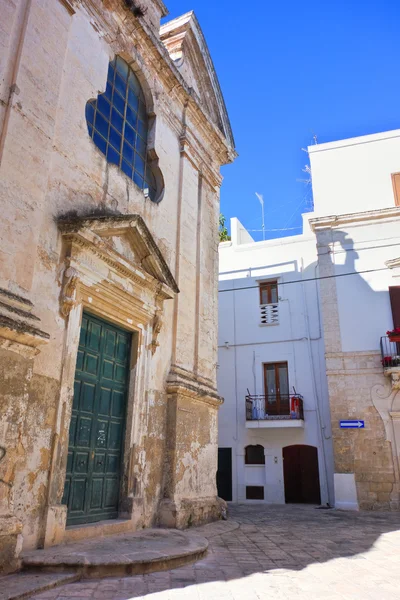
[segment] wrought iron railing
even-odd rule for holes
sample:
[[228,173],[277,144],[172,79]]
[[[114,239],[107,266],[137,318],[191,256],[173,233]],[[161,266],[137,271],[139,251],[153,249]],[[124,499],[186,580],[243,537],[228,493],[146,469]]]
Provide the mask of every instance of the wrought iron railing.
[[261,324],[271,325],[279,323],[279,303],[272,303],[270,304],[260,304],[260,316]]
[[391,341],[388,336],[382,336],[380,342],[382,365],[384,369],[396,367],[400,367],[400,342]]
[[246,420],[250,421],[255,420],[267,420],[304,419],[303,400],[302,396],[298,394],[288,395],[252,395],[248,394],[245,399],[246,403]]

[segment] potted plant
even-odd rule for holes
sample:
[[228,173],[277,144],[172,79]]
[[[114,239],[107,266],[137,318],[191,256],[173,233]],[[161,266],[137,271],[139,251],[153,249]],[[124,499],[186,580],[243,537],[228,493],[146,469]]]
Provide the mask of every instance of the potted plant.
[[400,342],[400,327],[398,327],[388,331],[386,333],[389,338],[390,341],[393,342]]
[[381,361],[384,368],[386,369],[394,367],[399,367],[400,365],[400,356],[394,355],[396,356],[387,356],[383,357]]

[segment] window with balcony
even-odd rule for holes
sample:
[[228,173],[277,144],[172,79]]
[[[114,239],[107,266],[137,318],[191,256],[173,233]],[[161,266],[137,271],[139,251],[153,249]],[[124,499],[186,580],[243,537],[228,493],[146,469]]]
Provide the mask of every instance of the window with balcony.
[[259,287],[260,299],[260,320],[262,325],[275,325],[279,323],[279,315],[278,292],[278,283],[275,279],[274,281],[262,282]]

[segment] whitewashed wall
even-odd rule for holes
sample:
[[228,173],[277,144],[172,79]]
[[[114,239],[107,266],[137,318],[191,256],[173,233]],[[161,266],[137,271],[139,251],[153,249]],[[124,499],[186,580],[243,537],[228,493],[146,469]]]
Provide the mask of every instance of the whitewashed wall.
[[[327,482],[331,493],[333,482],[332,450],[330,436],[330,424],[325,371],[324,351],[318,302],[318,287],[315,278],[316,253],[315,238],[311,234],[263,242],[234,243],[250,237],[235,218],[231,224],[233,242],[220,243],[219,332],[218,390],[225,400],[219,415],[219,447],[232,447],[233,501],[245,501],[245,485],[265,485],[265,502],[284,503],[282,448],[294,444],[308,444],[318,448],[322,502],[328,502]],[[262,363],[288,361],[289,385],[304,396],[305,429],[245,429],[245,398],[248,388],[252,394],[264,394]],[[260,325],[259,292],[258,281],[278,278],[279,287],[279,325]],[[244,466],[244,448],[249,444],[261,444],[265,447],[266,466]],[[319,403],[324,430],[319,425],[317,411],[317,398]],[[310,343],[305,316],[307,312],[309,323]],[[301,283],[303,267],[303,278],[311,281]],[[312,362],[309,353],[309,344],[312,355]]]
[[312,173],[314,201],[316,216],[337,215],[392,207],[394,203],[391,173],[400,172],[400,129],[377,134],[342,140],[324,144],[313,145],[308,148]]

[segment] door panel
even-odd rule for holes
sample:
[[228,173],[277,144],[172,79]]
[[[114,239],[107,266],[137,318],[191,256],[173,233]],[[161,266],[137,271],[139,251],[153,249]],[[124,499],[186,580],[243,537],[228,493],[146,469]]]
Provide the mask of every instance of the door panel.
[[218,496],[223,499],[227,501],[232,501],[232,448],[218,448],[218,460],[217,483]]
[[284,483],[285,491],[285,503],[303,503],[320,504],[320,488],[317,447],[304,445],[294,445],[283,448]]
[[73,405],[69,436],[69,447],[66,478],[63,501],[68,507],[67,524],[82,523],[117,517],[121,469],[121,463],[125,422],[131,338],[130,334],[108,323],[84,313],[82,321],[81,332],[76,368]]
[[393,320],[393,324],[394,328],[400,327],[400,286],[389,287],[389,290],[391,305]]

